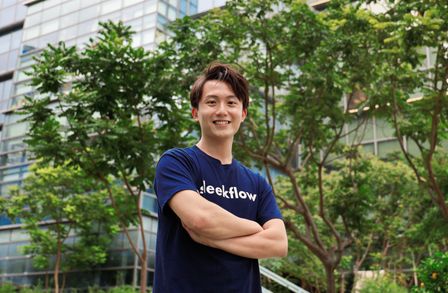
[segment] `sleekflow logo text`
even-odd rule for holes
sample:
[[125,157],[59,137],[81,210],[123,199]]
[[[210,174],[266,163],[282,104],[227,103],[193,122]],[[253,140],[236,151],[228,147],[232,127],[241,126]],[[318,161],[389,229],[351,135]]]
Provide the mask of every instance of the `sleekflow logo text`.
[[200,194],[204,194],[205,192],[211,195],[215,194],[224,198],[231,199],[246,199],[255,202],[257,195],[257,194],[252,193],[240,190],[235,186],[232,186],[226,189],[225,185],[217,186],[207,185],[205,180],[203,180],[199,192]]

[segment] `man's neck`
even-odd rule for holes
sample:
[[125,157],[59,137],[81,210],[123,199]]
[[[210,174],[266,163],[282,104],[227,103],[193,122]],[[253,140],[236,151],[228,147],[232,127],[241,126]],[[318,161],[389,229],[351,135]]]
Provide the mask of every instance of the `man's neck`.
[[197,147],[210,156],[221,161],[222,164],[232,164],[232,149],[233,139],[224,141],[213,139],[215,140],[208,140],[205,138],[203,136],[197,144]]

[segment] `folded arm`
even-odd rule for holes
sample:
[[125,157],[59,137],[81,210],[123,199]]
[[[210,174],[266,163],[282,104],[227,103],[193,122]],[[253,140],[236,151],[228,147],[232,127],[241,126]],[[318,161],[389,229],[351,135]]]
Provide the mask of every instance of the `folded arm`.
[[168,203],[170,207],[181,220],[184,227],[188,231],[209,239],[219,240],[250,235],[263,231],[262,227],[254,221],[238,217],[217,205],[207,200],[197,193],[191,190],[184,190],[175,194]]
[[245,257],[256,259],[274,257],[283,257],[287,255],[288,245],[287,236],[284,223],[281,219],[273,219],[266,222],[263,226],[263,230],[255,234],[225,239],[214,239],[195,232],[186,228],[193,240],[199,243],[226,251],[233,254]]

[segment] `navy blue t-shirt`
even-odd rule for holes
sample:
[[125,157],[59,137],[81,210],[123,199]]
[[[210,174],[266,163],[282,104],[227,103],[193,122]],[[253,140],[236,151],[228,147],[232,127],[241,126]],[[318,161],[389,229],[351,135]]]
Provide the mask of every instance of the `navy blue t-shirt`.
[[262,225],[270,219],[282,218],[270,186],[263,177],[257,174],[234,159],[231,164],[224,165],[218,160],[201,151],[197,146],[183,149],[172,149],[163,154],[157,166],[154,187],[158,202],[158,226],[154,288],[154,293],[214,292],[239,292],[261,292],[260,277],[258,260],[242,257],[200,244],[192,240],[187,231],[183,228],[180,220],[167,203],[177,193],[183,190],[191,190],[199,192],[204,198],[218,205],[237,216],[255,221]]

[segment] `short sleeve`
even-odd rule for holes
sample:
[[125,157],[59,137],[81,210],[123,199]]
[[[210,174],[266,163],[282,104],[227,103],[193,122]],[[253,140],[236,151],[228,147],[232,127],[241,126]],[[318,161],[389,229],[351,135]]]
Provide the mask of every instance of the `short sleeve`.
[[171,150],[167,152],[162,156],[157,165],[154,183],[154,188],[159,206],[161,211],[165,211],[165,205],[175,194],[183,190],[190,190],[197,191],[193,178],[194,170],[189,157],[186,153],[179,150]]
[[268,221],[275,218],[282,219],[282,216],[275,199],[275,197],[271,187],[266,180],[266,179],[259,175],[259,188],[261,196],[258,208],[257,215],[257,221],[261,226]]

